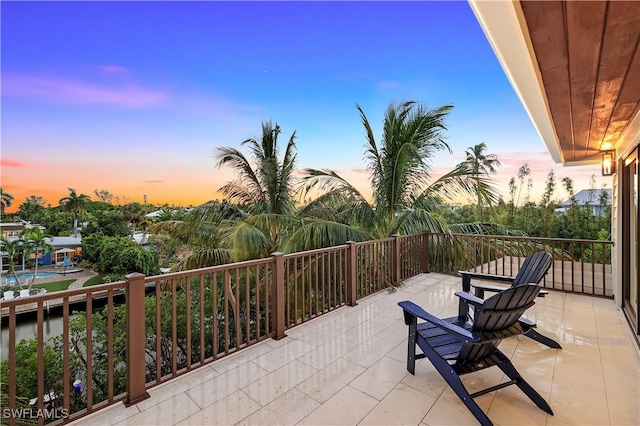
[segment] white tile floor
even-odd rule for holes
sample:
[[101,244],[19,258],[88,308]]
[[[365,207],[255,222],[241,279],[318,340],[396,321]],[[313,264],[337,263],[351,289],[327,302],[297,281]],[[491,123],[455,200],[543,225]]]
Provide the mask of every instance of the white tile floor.
[[[345,307],[288,331],[287,337],[279,341],[269,340],[149,390],[150,398],[128,408],[119,403],[78,420],[73,424],[106,425],[235,425],[462,425],[478,423],[426,359],[418,360],[415,376],[408,374],[405,363],[407,330],[397,301],[411,300],[440,317],[454,316],[458,307],[454,293],[460,289],[460,278],[439,274],[425,274],[410,279],[395,293],[383,292],[361,300],[357,307]],[[525,337],[503,341],[500,346],[523,376],[550,404],[556,415],[551,416],[540,410],[514,385],[475,399],[496,425],[638,425],[640,421],[640,356],[622,315],[611,300],[552,292],[545,298],[540,298],[526,316],[536,321],[541,333],[558,338],[563,350],[550,349]],[[493,368],[462,377],[470,389],[479,389],[504,380],[500,369]]]

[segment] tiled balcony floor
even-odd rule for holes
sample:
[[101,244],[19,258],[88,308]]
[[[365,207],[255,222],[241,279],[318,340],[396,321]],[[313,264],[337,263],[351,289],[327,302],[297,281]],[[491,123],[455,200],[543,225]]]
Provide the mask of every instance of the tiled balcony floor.
[[[151,397],[129,408],[120,403],[79,420],[75,424],[164,425],[184,424],[195,425],[391,425],[449,425],[478,424],[426,359],[418,360],[415,377],[408,373],[405,365],[407,331],[398,301],[410,299],[439,317],[454,316],[458,309],[454,293],[460,289],[460,278],[438,274],[425,274],[410,279],[395,293],[383,292],[361,300],[357,307],[345,307],[288,331],[288,337],[278,341],[269,340],[149,390]],[[559,339],[563,350],[550,349],[525,337],[502,341],[501,347],[524,377],[550,404],[556,415],[551,416],[539,409],[514,385],[475,399],[496,425],[638,425],[640,421],[640,357],[624,319],[612,300],[552,292],[545,298],[539,298],[526,316],[538,322],[539,332]],[[499,368],[491,368],[462,378],[468,387],[476,388],[505,380]]]

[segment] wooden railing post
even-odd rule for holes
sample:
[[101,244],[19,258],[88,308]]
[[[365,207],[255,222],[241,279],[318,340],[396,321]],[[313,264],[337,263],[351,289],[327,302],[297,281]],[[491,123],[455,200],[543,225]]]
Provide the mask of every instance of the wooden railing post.
[[124,401],[125,405],[129,406],[150,397],[146,390],[145,367],[145,346],[146,338],[145,315],[145,275],[138,273],[133,273],[126,276],[126,359],[126,378],[127,396]]
[[400,235],[394,233],[393,254],[393,276],[394,284],[398,285],[401,281],[401,246]]
[[348,245],[347,264],[346,298],[346,304],[349,306],[357,306],[357,247],[355,241],[348,241],[346,244]]
[[422,233],[423,246],[422,249],[422,258],[423,272],[425,273],[429,273],[429,248],[430,232],[426,231]]
[[273,303],[272,312],[273,312],[272,319],[272,329],[275,333],[274,339],[278,340],[286,337],[285,330],[285,269],[284,254],[280,252],[276,252],[271,254],[274,262],[273,271],[274,281],[272,287],[272,299]]

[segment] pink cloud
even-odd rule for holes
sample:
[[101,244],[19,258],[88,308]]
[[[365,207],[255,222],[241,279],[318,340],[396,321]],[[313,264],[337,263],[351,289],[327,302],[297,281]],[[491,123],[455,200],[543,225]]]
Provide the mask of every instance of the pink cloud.
[[367,174],[367,175],[371,173],[371,170],[367,169],[359,168],[355,168],[350,170],[354,173],[361,174]]
[[113,105],[131,108],[143,108],[163,103],[166,97],[164,94],[147,90],[133,85],[129,85],[122,87],[108,87],[80,81],[51,77],[41,77],[17,74],[7,74],[3,76],[2,89],[3,95],[46,99],[55,102],[75,104],[100,104]]
[[3,167],[7,167],[18,168],[23,166],[23,164],[17,161],[10,160],[6,159],[1,159],[0,161],[0,165]]

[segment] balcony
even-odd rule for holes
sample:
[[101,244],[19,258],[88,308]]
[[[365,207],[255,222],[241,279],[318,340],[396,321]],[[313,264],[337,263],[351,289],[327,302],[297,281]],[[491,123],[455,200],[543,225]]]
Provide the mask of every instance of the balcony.
[[[408,424],[473,424],[477,423],[426,359],[418,360],[415,377],[408,373],[405,366],[407,330],[397,301],[413,300],[439,316],[454,316],[457,311],[455,292],[460,290],[460,278],[449,275],[432,273],[411,277],[395,292],[380,292],[358,301],[358,306],[341,308],[287,331],[285,339],[265,341],[149,390],[150,398],[129,407],[117,404],[80,419],[76,424],[195,424],[294,424],[307,425],[330,424]],[[525,337],[503,341],[501,348],[525,377],[550,403],[556,415],[550,416],[537,408],[514,386],[479,397],[477,401],[496,424],[527,424],[636,425],[640,414],[640,364],[638,351],[621,314],[610,299],[552,291],[526,313],[544,332],[558,337],[563,350],[549,349]],[[505,380],[501,372],[490,369],[462,378],[472,388]]]
[[[505,388],[476,399],[496,424],[637,424],[640,402],[640,358],[635,340],[611,297],[611,276],[607,242],[456,235],[416,234],[285,255],[152,277],[134,274],[122,282],[2,302],[3,319],[7,320],[8,377],[3,382],[2,424],[19,424],[27,413],[47,413],[35,419],[37,423],[116,424],[467,424],[476,422],[427,361],[419,360],[414,377],[405,370],[406,330],[397,301],[410,299],[440,317],[456,315],[461,279],[450,273],[462,268],[515,276],[525,254],[542,249],[553,254],[554,266],[541,283],[551,293],[527,312],[544,334],[558,338],[563,350],[550,349],[526,338],[511,338],[500,345],[524,376],[550,403],[556,415],[551,417],[536,408],[518,389]],[[26,378],[17,366],[16,322],[19,310],[34,309],[37,318],[33,353],[37,353],[37,370]],[[46,309],[61,311],[61,333],[54,352],[44,337]],[[463,377],[470,388],[504,380],[499,371],[490,370]],[[22,386],[27,379],[38,386],[27,393]],[[79,315],[72,315],[79,302],[83,305]],[[402,283],[396,292],[390,283]]]

